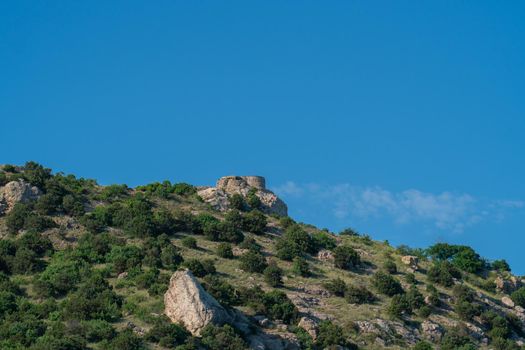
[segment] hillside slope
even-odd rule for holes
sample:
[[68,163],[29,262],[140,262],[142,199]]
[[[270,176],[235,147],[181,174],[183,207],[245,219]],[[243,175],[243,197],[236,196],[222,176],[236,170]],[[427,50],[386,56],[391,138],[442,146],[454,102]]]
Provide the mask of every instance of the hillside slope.
[[[216,187],[197,187],[187,184],[155,183],[130,189],[125,185],[100,186],[94,181],[53,172],[35,163],[29,162],[22,166],[2,166],[0,175],[0,349],[245,349],[345,349],[525,349],[525,280],[513,275],[504,259],[488,263],[469,247],[444,244],[437,244],[425,250],[391,246],[350,229],[337,234],[295,221],[286,215],[287,205],[264,187],[264,179],[257,177],[230,177],[220,180]],[[186,305],[172,305],[185,292],[200,309]],[[208,317],[213,305],[223,313],[221,317]]]

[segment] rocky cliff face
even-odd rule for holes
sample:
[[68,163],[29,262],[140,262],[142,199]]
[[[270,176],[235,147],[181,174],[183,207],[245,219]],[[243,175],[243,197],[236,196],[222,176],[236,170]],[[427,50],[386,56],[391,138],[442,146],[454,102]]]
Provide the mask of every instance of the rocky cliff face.
[[285,203],[272,192],[265,188],[265,178],[258,176],[226,176],[220,178],[217,182],[216,187],[201,187],[197,194],[206,202],[210,204],[216,209],[222,211],[228,210],[230,206],[229,198],[236,193],[246,197],[251,190],[255,190],[255,194],[260,200],[262,205],[261,210],[268,214],[276,214],[282,216],[287,216],[287,207]]

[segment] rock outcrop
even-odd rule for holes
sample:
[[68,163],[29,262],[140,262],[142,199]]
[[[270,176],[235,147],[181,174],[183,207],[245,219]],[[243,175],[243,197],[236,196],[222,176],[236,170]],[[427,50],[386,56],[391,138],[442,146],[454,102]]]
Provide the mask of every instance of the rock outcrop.
[[218,210],[224,211],[230,209],[230,204],[229,197],[235,194],[239,194],[246,197],[252,189],[257,197],[258,197],[261,203],[261,210],[268,214],[276,214],[282,216],[287,216],[287,207],[285,203],[272,192],[265,188],[265,178],[258,176],[226,176],[219,179],[216,184],[216,187],[200,187],[197,194],[207,203],[208,203]]
[[189,270],[181,270],[174,273],[171,277],[169,287],[164,296],[165,310],[165,314],[174,322],[183,324],[189,332],[195,335],[200,335],[201,330],[207,325],[211,323],[218,325],[233,322],[235,318],[225,309],[210,295],[205,291],[198,281]]
[[401,261],[410,268],[414,270],[417,270],[418,268],[418,264],[419,260],[417,256],[406,255],[401,257]]
[[8,183],[4,186],[0,188],[0,214],[7,213],[13,208],[15,204],[20,203],[27,203],[31,201],[36,200],[42,194],[40,190],[35,186],[33,186],[23,180],[17,181],[12,181]]
[[318,322],[312,318],[310,317],[305,316],[300,319],[298,326],[299,327],[303,329],[311,336],[313,340],[317,340],[318,330]]

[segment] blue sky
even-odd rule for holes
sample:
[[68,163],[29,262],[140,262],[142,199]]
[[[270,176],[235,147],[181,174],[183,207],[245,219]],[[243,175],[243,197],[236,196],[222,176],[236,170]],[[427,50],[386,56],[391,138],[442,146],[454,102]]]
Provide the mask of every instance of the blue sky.
[[229,174],[260,174],[289,204],[292,217],[337,231],[349,225],[378,239],[424,247],[439,240],[470,245],[490,259],[505,257],[517,273],[525,274],[523,255],[525,219],[525,137],[525,3],[518,1],[338,1],[324,2],[298,1],[230,2],[194,1],[102,1],[80,2],[52,1],[13,1],[0,3],[0,163],[22,163],[31,158],[59,171],[98,179],[101,184],[120,183],[135,185],[165,179],[212,185],[217,177]]

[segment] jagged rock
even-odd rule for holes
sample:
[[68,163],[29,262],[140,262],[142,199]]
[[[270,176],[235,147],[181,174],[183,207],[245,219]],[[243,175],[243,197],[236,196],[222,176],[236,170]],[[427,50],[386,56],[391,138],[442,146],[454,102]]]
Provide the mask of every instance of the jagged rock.
[[270,320],[265,316],[261,315],[257,315],[253,317],[261,327],[265,327],[265,328],[270,326],[271,324]]
[[428,320],[424,320],[421,325],[421,329],[425,338],[431,341],[436,342],[441,340],[444,334],[444,331],[442,327],[438,324]]
[[485,338],[485,334],[483,330],[479,327],[469,322],[464,322],[465,326],[468,331],[469,335],[473,338],[479,341],[481,341]]
[[174,273],[171,277],[169,287],[164,296],[165,310],[165,314],[174,322],[180,323],[184,325],[188,331],[194,335],[200,335],[201,330],[210,323],[220,325],[233,322],[235,318],[214,299],[211,295],[207,293],[189,270],[181,270]]
[[419,259],[417,256],[412,256],[408,255],[406,256],[402,256],[401,259],[402,263],[410,267],[411,269],[416,270],[418,269],[418,265]]
[[316,340],[318,333],[318,322],[312,318],[310,317],[305,316],[300,319],[298,326],[302,328],[311,336],[313,340]]
[[243,255],[249,251],[249,249],[245,249],[237,247],[233,247],[232,250],[233,255],[236,257],[242,256]]
[[514,308],[515,305],[511,298],[505,296],[501,298],[501,301],[502,303],[510,308]]
[[129,321],[128,321],[126,325],[127,328],[130,329],[136,334],[140,336],[144,336],[146,332],[143,328],[136,325],[133,322]]
[[120,273],[117,277],[117,279],[123,279],[127,277],[128,276],[128,272],[124,272]]
[[495,280],[494,282],[498,291],[501,292],[509,294],[515,291],[520,288],[522,284],[520,280],[514,276],[511,276],[507,279],[501,276],[498,276]]
[[261,350],[299,350],[300,348],[299,342],[297,338],[293,333],[278,334],[274,334],[267,332],[260,332],[248,336],[247,340],[250,349]]
[[23,180],[19,180],[17,181],[12,181],[8,183],[4,186],[0,188],[0,214],[7,213],[13,208],[16,203],[27,203],[31,201],[36,200],[42,194],[40,190],[35,186],[33,186]]
[[406,327],[403,323],[395,321],[389,321],[381,319],[376,319],[372,321],[357,321],[356,324],[358,328],[361,333],[370,334],[374,334],[380,337],[388,344],[392,339],[392,341],[400,337],[405,341],[410,344],[414,344],[417,342],[419,334],[418,330]]
[[229,209],[229,196],[236,194],[246,196],[251,190],[255,190],[255,195],[260,199],[262,211],[269,214],[276,214],[282,216],[287,216],[287,207],[285,203],[272,192],[265,188],[265,178],[258,176],[228,176],[220,178],[217,182],[216,187],[200,187],[197,194],[207,203],[208,203],[218,210],[225,211]]
[[328,262],[334,261],[334,257],[332,252],[328,250],[323,249],[319,251],[316,258],[322,261],[330,261]]
[[519,306],[515,306],[515,311],[522,314],[525,313],[525,309],[523,307]]

